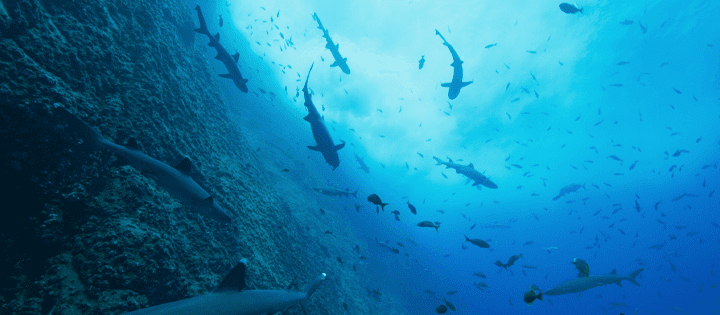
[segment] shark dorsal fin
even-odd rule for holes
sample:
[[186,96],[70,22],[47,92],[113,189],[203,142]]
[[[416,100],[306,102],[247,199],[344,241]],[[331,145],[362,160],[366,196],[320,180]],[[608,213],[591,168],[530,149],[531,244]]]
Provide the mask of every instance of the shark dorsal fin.
[[471,163],[467,166],[469,167],[473,169],[474,169],[473,163]]
[[230,291],[242,291],[246,286],[245,279],[247,264],[246,266],[247,260],[243,258],[226,276],[215,290],[215,292]]
[[610,274],[613,275],[617,275],[616,269],[613,269]]
[[192,167],[192,165],[190,160],[187,156],[182,159],[180,163],[175,166],[175,170],[176,169],[186,175],[189,175]]
[[239,52],[235,52],[237,53],[232,56],[235,62],[237,63],[239,59]]
[[136,138],[132,137],[130,137],[126,142],[125,147],[135,150],[139,150],[140,148]]
[[291,282],[286,289],[287,290],[291,290],[293,286],[294,286],[297,279],[297,276],[295,276],[293,280]]
[[220,37],[219,31],[214,37],[215,39],[219,41]]

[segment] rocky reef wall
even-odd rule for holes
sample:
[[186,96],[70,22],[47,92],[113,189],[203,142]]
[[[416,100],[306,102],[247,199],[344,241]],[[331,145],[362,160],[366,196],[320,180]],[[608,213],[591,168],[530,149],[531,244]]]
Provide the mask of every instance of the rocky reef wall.
[[[352,241],[341,222],[332,223],[337,235],[346,235],[328,242],[322,232],[328,227],[307,210],[319,206],[304,196],[303,189],[288,183],[278,190],[278,179],[265,169],[235,122],[229,119],[229,105],[223,102],[213,68],[203,54],[206,41],[192,32],[194,11],[177,1],[19,0],[5,2],[7,16],[0,14],[0,122],[2,194],[4,205],[0,211],[2,242],[0,309],[1,314],[117,314],[210,292],[241,257],[249,258],[248,284],[253,288],[282,289],[297,275],[301,285],[321,271],[330,276],[307,304],[314,314],[342,314],[342,300],[351,306],[354,313],[365,314],[358,277],[334,260],[347,249],[341,244]],[[108,151],[93,151],[64,129],[63,122],[52,110],[61,105],[101,132],[106,139],[121,144],[130,137],[136,137],[143,153],[172,165],[187,155],[192,160],[195,180],[208,191],[233,218],[233,224],[219,223],[190,210],[147,176],[115,159]]]

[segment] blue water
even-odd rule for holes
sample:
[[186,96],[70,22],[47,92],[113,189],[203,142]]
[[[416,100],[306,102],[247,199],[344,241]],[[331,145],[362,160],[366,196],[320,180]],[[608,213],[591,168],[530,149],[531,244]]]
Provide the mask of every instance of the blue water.
[[[716,265],[720,244],[717,159],[720,154],[720,44],[719,1],[590,1],[577,4],[584,14],[564,14],[554,1],[510,1],[498,2],[422,1],[338,2],[326,1],[265,1],[253,4],[206,4],[206,16],[212,16],[212,9],[226,16],[222,43],[252,57],[241,59],[243,75],[249,78],[250,94],[241,94],[226,79],[220,82],[233,109],[242,125],[265,142],[289,149],[294,159],[329,184],[360,191],[358,200],[316,197],[351,223],[369,260],[357,263],[368,287],[396,300],[392,313],[429,314],[446,298],[457,307],[457,314],[713,314],[719,311]],[[614,269],[624,275],[643,267],[638,287],[623,280],[623,288],[612,284],[576,294],[553,296],[528,306],[521,299],[532,283],[545,290],[577,275],[572,259],[581,258],[589,263],[592,275],[608,274]],[[314,61],[315,66],[309,82],[314,102],[323,115],[335,142],[346,141],[337,171],[325,163],[320,154],[304,148],[313,144],[301,97],[292,100]],[[436,164],[432,156],[471,164],[500,187],[479,189],[465,184],[465,177]],[[451,56],[434,29],[439,30],[463,60],[464,81],[474,80],[452,101],[441,84],[452,79]],[[353,71],[349,76],[330,66],[332,57],[311,15],[316,12]],[[391,205],[379,215],[365,198],[374,192]],[[491,248],[463,247],[464,235],[489,241]],[[390,253],[375,244],[375,240],[404,243],[399,254]],[[521,252],[524,257],[508,270],[493,265]],[[553,202],[561,187],[573,184],[586,186]],[[368,175],[359,170],[353,153],[363,157],[372,171]],[[425,220],[442,222],[439,231],[415,226]],[[274,103],[256,88],[274,91],[279,96]],[[418,215],[411,214],[405,202],[409,201],[418,208]],[[483,281],[490,285],[484,292],[472,283]],[[399,222],[389,213],[392,209],[401,211]],[[427,60],[422,70],[417,68],[421,55]],[[477,271],[487,274],[487,280],[472,276]],[[278,33],[293,40],[294,50]],[[363,205],[360,213],[353,211],[355,202]],[[484,228],[488,225],[507,225],[511,228]],[[666,242],[660,250],[649,247]]]

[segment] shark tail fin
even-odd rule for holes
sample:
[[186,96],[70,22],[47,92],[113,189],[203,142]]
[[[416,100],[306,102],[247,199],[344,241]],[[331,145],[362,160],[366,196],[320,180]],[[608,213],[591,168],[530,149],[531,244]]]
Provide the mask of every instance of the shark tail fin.
[[307,285],[304,290],[306,294],[307,297],[309,297],[315,292],[322,282],[326,279],[326,274],[324,273],[319,274],[314,280]]
[[90,143],[95,147],[99,147],[102,143],[108,141],[94,128],[93,128],[63,107],[56,107],[55,111],[65,118],[71,128],[78,132],[82,139]]
[[351,194],[356,198],[357,198],[357,194],[359,190],[357,190],[353,193]]
[[383,211],[384,213],[384,207],[390,203],[381,203],[381,208]]
[[198,13],[199,23],[200,21],[200,27],[196,29],[195,28],[195,32],[203,34],[210,36],[210,34],[200,7],[199,5],[200,4],[196,5],[195,9]]
[[635,271],[628,275],[626,280],[638,286],[640,286],[640,284],[634,279],[645,269],[643,268],[640,269]]
[[473,81],[470,81],[466,82],[462,82],[461,88],[462,87],[464,87],[468,85],[473,83]]
[[582,15],[583,13],[583,9],[585,8],[580,8],[579,11]]

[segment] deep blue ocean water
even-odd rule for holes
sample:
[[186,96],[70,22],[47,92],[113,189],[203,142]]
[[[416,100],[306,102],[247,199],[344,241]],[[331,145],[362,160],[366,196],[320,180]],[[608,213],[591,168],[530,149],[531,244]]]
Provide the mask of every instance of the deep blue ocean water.
[[[710,314],[719,312],[717,263],[720,235],[718,156],[720,152],[720,22],[720,1],[589,1],[575,4],[584,12],[569,15],[559,9],[560,2],[399,1],[355,2],[310,1],[241,3],[209,3],[204,6],[226,16],[221,38],[257,57],[240,61],[252,93],[259,86],[279,95],[281,106],[271,105],[266,94],[240,94],[231,83],[223,82],[228,99],[245,101],[246,105],[236,109],[241,123],[266,141],[292,150],[296,158],[327,181],[323,184],[358,192],[358,199],[316,197],[351,223],[369,258],[358,265],[368,287],[398,298],[396,310],[408,314],[430,314],[446,299],[456,306],[458,314]],[[625,281],[573,294],[549,296],[528,306],[522,300],[531,283],[544,290],[577,276],[574,258],[587,260],[592,275],[626,274],[644,267],[638,279],[639,287]],[[314,143],[305,116],[301,87],[313,62],[309,88],[335,142],[348,142],[340,152],[340,167],[334,172],[319,153],[304,148]],[[452,101],[440,84],[452,80],[452,57],[435,30],[439,31],[463,59],[464,81],[473,81]],[[465,183],[466,177],[435,163],[433,156],[473,167],[499,186],[480,190]],[[353,72],[349,76],[329,64],[334,60],[311,14],[316,12]],[[365,198],[374,192],[390,205],[380,214]],[[524,256],[506,271],[493,263],[519,253]],[[485,240],[492,246],[488,249],[464,243],[464,235]],[[554,201],[561,188],[573,184],[585,186]],[[415,225],[424,220],[441,222],[439,231]],[[358,169],[355,153],[371,168],[369,175]],[[375,244],[377,239],[400,249],[397,255]],[[417,216],[409,212],[407,201],[418,207]],[[473,284],[480,281],[489,285],[483,292]],[[417,67],[422,55],[426,61],[422,70]],[[400,210],[400,222],[389,212]],[[487,275],[486,279],[472,276],[476,271]]]

